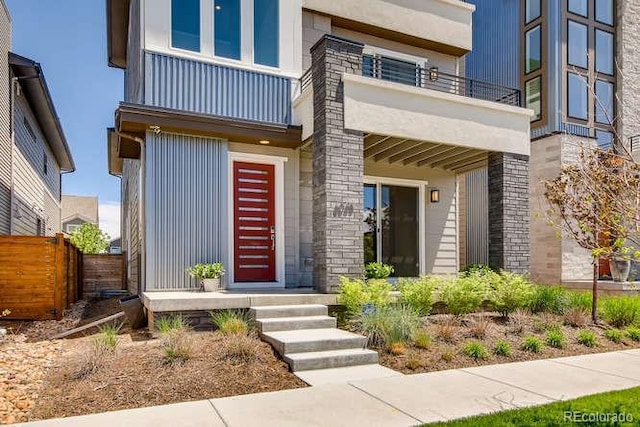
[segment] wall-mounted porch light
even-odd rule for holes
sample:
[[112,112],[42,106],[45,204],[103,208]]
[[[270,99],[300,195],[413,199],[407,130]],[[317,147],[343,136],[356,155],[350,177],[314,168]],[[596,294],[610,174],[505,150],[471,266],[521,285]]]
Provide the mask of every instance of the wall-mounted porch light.
[[439,189],[430,189],[430,202],[433,203],[439,203],[440,199],[440,193]]
[[430,81],[434,81],[438,80],[438,74],[439,72],[438,67],[430,67],[428,71]]
[[268,140],[261,140],[260,139],[259,144],[265,145],[269,145],[270,143],[270,141]]

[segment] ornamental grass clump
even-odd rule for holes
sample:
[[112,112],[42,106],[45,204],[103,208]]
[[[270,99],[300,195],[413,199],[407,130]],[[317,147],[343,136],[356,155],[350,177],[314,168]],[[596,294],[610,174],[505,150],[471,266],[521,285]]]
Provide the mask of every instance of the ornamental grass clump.
[[623,334],[620,330],[614,329],[607,329],[604,334],[607,339],[614,343],[621,343],[623,339]]
[[510,343],[504,340],[498,340],[495,345],[494,352],[496,355],[506,357],[510,357],[512,354],[512,349]]
[[468,327],[473,337],[479,339],[484,339],[487,335],[491,329],[493,325],[491,318],[485,314],[478,314],[472,316],[468,322]]
[[423,329],[418,329],[415,334],[413,338],[413,342],[415,346],[421,349],[427,349],[431,346],[432,340],[430,335]]
[[595,334],[593,331],[586,329],[579,331],[577,338],[578,343],[579,343],[587,347],[595,347],[597,343],[597,339]]
[[522,349],[529,352],[535,353],[539,353],[542,349],[543,345],[542,343],[537,337],[533,336],[528,336],[524,338],[522,345]]
[[552,329],[547,331],[545,340],[547,345],[551,347],[561,349],[566,347],[566,338],[563,332],[559,329]]
[[543,312],[555,314],[563,314],[570,304],[571,298],[568,291],[566,289],[559,287],[536,286],[529,305],[530,312],[535,313],[539,313]]
[[640,328],[636,327],[630,327],[625,330],[625,331],[628,337],[632,340],[636,342],[640,342]]
[[165,362],[171,364],[184,362],[191,358],[194,346],[191,328],[188,321],[181,315],[174,315],[172,316],[166,316],[161,318],[156,322],[156,326],[161,335],[163,353]]
[[472,341],[465,344],[462,351],[466,356],[475,360],[485,360],[489,358],[489,353],[487,349],[484,345],[476,341]]
[[615,296],[613,297],[603,298],[600,303],[600,315],[605,322],[614,327],[621,328],[640,322],[640,297],[624,296]]
[[420,315],[409,306],[394,305],[375,309],[365,312],[358,316],[355,322],[360,331],[368,336],[369,342],[372,346],[390,348],[394,344],[400,344],[405,345],[412,340],[418,330],[422,325],[422,321]]
[[240,310],[222,310],[220,311],[213,311],[209,313],[211,321],[221,333],[229,335],[247,335],[251,330],[251,321],[247,312]]

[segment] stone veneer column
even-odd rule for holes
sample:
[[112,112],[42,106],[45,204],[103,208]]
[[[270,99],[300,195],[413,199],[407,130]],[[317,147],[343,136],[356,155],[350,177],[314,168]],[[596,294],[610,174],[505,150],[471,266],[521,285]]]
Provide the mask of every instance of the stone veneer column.
[[[640,36],[640,2],[636,0],[617,0],[616,36],[616,59],[617,97],[618,103],[616,112],[620,116],[617,121],[620,134],[626,144],[630,137],[640,135],[640,54]],[[636,161],[638,158],[638,151],[636,151]]]
[[529,202],[529,156],[506,153],[490,153],[488,159],[489,225],[489,265],[494,268],[498,268],[517,273],[529,273],[530,251],[529,235],[530,231]]
[[363,45],[331,35],[326,35],[311,48],[312,62],[314,117],[313,156],[313,225],[314,285],[320,292],[335,292],[338,288],[340,276],[359,277],[362,273],[364,259],[363,252],[362,217],[363,195],[363,158],[364,140],[362,132],[352,131],[344,129],[344,102],[342,73],[361,74]]

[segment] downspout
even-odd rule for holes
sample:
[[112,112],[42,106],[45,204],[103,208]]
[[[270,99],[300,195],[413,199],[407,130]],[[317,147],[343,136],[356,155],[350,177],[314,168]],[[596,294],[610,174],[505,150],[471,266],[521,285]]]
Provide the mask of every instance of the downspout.
[[146,150],[145,140],[137,136],[120,132],[116,130],[115,133],[119,137],[139,142],[141,150],[140,155],[140,161],[138,199],[139,206],[138,211],[138,226],[141,231],[139,235],[139,255],[140,259],[139,266],[140,269],[138,289],[139,294],[146,290],[146,228],[145,201],[146,193],[145,188],[146,184],[145,180],[146,170],[145,164]]

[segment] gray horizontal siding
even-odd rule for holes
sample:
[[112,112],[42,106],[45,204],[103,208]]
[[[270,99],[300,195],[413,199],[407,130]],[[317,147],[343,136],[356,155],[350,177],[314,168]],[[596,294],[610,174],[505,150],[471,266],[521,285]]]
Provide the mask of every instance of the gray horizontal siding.
[[158,135],[147,133],[146,158],[146,243],[146,290],[172,290],[196,288],[198,284],[186,274],[186,268],[197,263],[221,261],[228,267],[227,178],[228,144],[223,140],[162,133]]
[[235,68],[148,52],[145,55],[145,103],[149,105],[215,115],[274,123],[291,124],[291,82],[288,78]]

